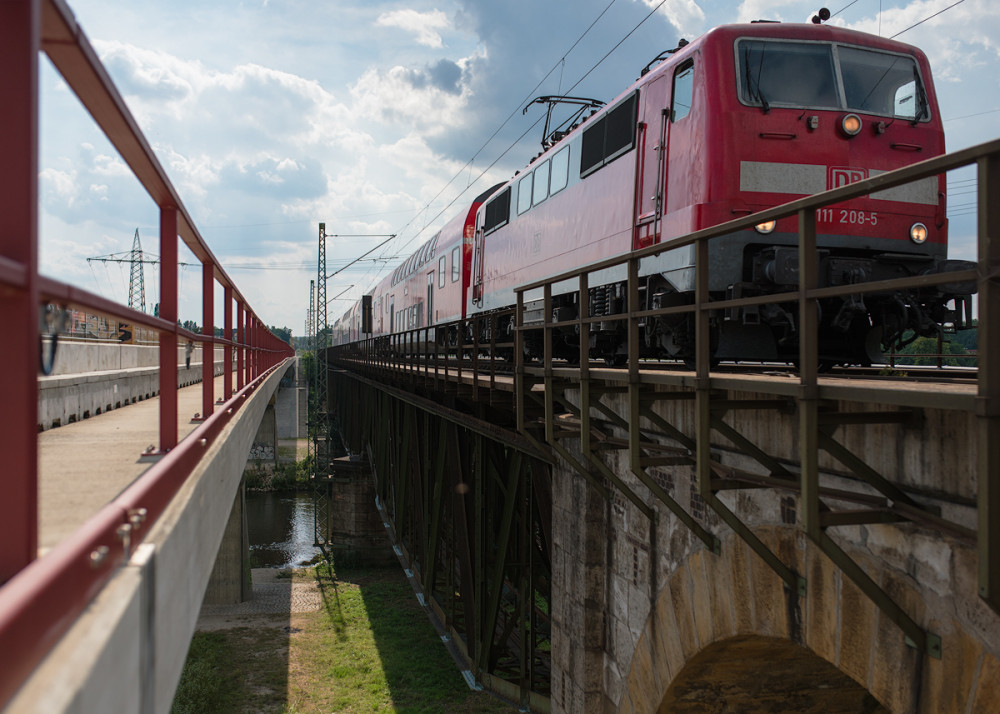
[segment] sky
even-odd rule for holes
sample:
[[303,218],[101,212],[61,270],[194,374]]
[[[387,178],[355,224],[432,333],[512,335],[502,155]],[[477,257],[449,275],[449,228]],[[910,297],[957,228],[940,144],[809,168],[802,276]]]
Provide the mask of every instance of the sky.
[[[540,149],[543,107],[521,110],[538,94],[569,94],[609,100],[622,92],[657,53],[722,24],[756,19],[806,22],[820,6],[781,0],[501,0],[411,0],[405,3],[374,0],[171,0],[70,0],[70,7],[104,63],[204,238],[264,322],[304,335],[310,279],[315,279],[319,222],[327,225],[327,273],[332,273],[394,235],[398,236],[328,280],[329,323],[485,188],[511,177]],[[42,273],[126,304],[130,265],[86,260],[130,250],[137,228],[145,251],[158,255],[158,210],[48,61],[43,59],[40,81],[40,266]],[[993,0],[837,0],[830,23],[896,38],[922,48],[930,58],[949,152],[1000,137],[1000,6]],[[967,170],[949,175],[952,257],[974,259],[974,172]],[[180,278],[180,317],[201,323],[200,268],[182,244]],[[158,298],[158,266],[145,265],[147,311]]]

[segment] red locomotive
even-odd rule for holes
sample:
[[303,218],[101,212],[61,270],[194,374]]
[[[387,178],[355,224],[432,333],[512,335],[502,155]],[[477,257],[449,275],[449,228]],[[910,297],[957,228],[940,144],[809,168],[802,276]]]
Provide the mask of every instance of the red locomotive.
[[[913,46],[826,25],[754,23],[720,27],[655,59],[636,82],[612,102],[564,130],[548,134],[541,154],[508,182],[486,192],[371,293],[373,324],[358,319],[352,338],[383,335],[512,306],[515,287],[941,154],[944,150],[944,134],[926,56]],[[948,260],[944,176],[881,191],[817,213],[821,285],[838,285],[960,269],[972,264]],[[826,363],[870,363],[881,358],[881,350],[960,322],[952,303],[968,312],[971,286],[949,286],[955,293],[936,288],[830,299],[821,303],[821,359]],[[710,242],[710,291],[714,297],[742,297],[789,291],[797,284],[797,226],[792,218],[719,238]],[[794,360],[798,353],[796,305],[771,304],[720,313],[712,322],[716,359]],[[683,248],[642,262],[640,297],[647,309],[692,302],[694,287],[694,248]],[[645,354],[685,358],[693,354],[694,332],[689,316],[666,316],[644,325]],[[624,312],[625,273],[612,270],[591,278],[589,316]],[[624,324],[609,321],[592,325],[592,355],[616,361],[626,352]],[[581,308],[574,283],[552,293],[555,320],[573,320]],[[556,351],[572,359],[577,351],[575,334],[569,328]],[[527,305],[526,324],[541,319],[540,303]]]

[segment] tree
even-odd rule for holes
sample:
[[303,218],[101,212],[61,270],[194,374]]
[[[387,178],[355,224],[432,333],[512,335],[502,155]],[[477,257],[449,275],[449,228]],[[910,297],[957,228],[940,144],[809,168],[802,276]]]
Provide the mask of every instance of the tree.
[[[901,365],[921,365],[936,366],[938,362],[938,339],[931,337],[919,337],[898,353],[895,362]],[[959,357],[967,353],[965,347],[955,341],[945,341],[941,343],[940,355],[956,355],[943,357],[942,364],[946,366],[975,366],[977,361],[974,357]]]
[[270,329],[273,334],[287,343],[291,344],[292,336],[292,332],[291,328],[285,327],[279,328],[271,325]]

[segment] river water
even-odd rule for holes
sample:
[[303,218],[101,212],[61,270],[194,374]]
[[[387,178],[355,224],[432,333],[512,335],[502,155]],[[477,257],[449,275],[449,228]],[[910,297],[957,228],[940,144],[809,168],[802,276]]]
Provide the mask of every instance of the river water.
[[299,566],[310,560],[321,551],[314,546],[314,507],[312,493],[248,492],[245,497],[250,548],[251,567],[257,568],[264,567],[282,568]]

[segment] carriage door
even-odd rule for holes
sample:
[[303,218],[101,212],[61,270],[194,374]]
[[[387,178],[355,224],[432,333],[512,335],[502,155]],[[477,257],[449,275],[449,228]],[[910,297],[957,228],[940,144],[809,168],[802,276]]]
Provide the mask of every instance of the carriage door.
[[637,172],[635,229],[633,247],[640,248],[656,242],[663,205],[665,149],[669,122],[668,102],[670,79],[662,75],[645,87],[641,94],[642,106],[639,113],[640,129]]
[[485,248],[484,241],[485,228],[481,224],[476,227],[473,251],[472,284],[473,302],[479,305],[482,305],[483,295],[484,266],[483,253]]
[[427,325],[429,326],[435,322],[434,315],[434,293],[435,273],[434,269],[427,274],[426,304],[427,306],[426,311]]

